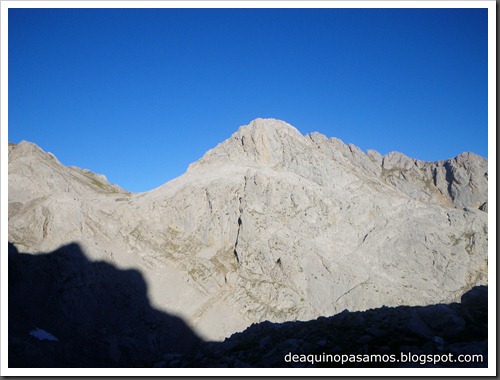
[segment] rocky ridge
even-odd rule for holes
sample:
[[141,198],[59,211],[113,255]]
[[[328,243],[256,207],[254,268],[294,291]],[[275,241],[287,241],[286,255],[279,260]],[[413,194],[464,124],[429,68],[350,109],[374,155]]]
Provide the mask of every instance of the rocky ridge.
[[27,142],[9,146],[9,240],[22,252],[48,252],[71,242],[78,242],[91,260],[103,260],[120,268],[136,268],[145,276],[152,305],[182,317],[205,339],[221,339],[256,322],[302,320],[334,315],[345,309],[354,311],[386,306],[421,305],[456,301],[473,286],[487,283],[487,160],[472,153],[464,153],[453,159],[435,162],[417,161],[397,152],[382,156],[374,151],[363,152],[353,145],[315,133],[304,136],[295,128],[281,121],[270,119],[257,119],[208,152],[183,175],[150,192],[133,194],[107,182],[106,178],[81,169],[63,166],[54,156]]

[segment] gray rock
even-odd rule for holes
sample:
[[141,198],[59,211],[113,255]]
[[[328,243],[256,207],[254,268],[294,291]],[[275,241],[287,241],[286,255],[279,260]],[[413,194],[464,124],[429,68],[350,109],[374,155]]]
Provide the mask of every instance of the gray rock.
[[71,242],[78,242],[90,260],[101,260],[122,268],[134,268],[144,275],[152,303],[162,310],[183,317],[203,338],[220,340],[256,322],[267,320],[275,322],[302,320],[333,315],[344,309],[363,310],[382,306],[419,305],[453,301],[474,285],[487,283],[487,196],[487,160],[471,153],[462,154],[454,159],[432,163],[415,160],[399,153],[392,153],[383,157],[373,150],[365,154],[356,146],[315,133],[305,136],[288,124],[274,119],[257,119],[236,132],[189,167],[185,174],[147,193],[131,194],[90,171],[62,165],[54,156],[27,142],[9,147],[9,240],[25,253],[48,252]]

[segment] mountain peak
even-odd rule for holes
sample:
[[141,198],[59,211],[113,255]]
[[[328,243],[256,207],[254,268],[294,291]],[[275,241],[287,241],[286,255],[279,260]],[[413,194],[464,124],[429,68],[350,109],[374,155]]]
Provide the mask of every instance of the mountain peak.
[[311,146],[311,141],[303,136],[296,128],[285,122],[280,120],[269,118],[259,118],[252,121],[247,125],[242,126],[228,139],[207,152],[200,160],[190,165],[189,170],[194,170],[203,166],[213,164],[219,164],[222,162],[234,162],[248,166],[269,166],[273,167],[282,163],[286,157],[291,155],[290,149],[285,149],[285,147],[300,147],[304,145]]
[[273,134],[280,136],[282,136],[285,134],[295,135],[297,137],[302,137],[302,135],[296,128],[282,120],[271,118],[258,118],[253,120],[247,125],[241,126],[238,130],[239,133],[248,133],[246,132],[255,133],[258,131],[262,133]]
[[[137,267],[151,286],[150,296],[153,303],[185,317],[204,339],[221,339],[258,321],[306,320],[334,314],[346,309],[353,311],[388,306],[451,302],[472,286],[487,283],[488,256],[488,187],[487,162],[467,153],[456,159],[433,163],[416,161],[400,153],[383,156],[373,150],[365,153],[354,145],[316,133],[305,136],[285,122],[273,119],[257,119],[242,127],[189,168],[190,172],[150,192],[130,195],[106,182],[105,178],[82,169],[67,167],[55,161],[33,145],[24,142],[9,150],[9,241],[27,252],[49,251],[78,241],[91,258],[106,261],[120,267]],[[93,287],[78,278],[78,289]],[[117,332],[127,328],[118,321]]]

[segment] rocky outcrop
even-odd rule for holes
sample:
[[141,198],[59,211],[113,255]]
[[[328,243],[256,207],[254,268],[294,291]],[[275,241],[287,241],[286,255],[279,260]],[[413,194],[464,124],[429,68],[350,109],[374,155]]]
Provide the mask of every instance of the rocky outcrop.
[[473,153],[463,153],[453,159],[435,162],[425,162],[411,159],[401,153],[393,152],[383,157],[382,164],[382,175],[386,180],[413,198],[425,202],[437,202],[444,205],[448,204],[463,209],[477,209],[487,212],[487,199],[488,173],[487,160]]
[[165,354],[162,359],[152,365],[156,367],[336,367],[371,368],[375,367],[392,368],[412,367],[417,368],[466,367],[488,367],[487,324],[488,317],[487,287],[479,286],[464,294],[460,303],[430,305],[423,307],[413,307],[403,306],[391,308],[385,307],[359,312],[344,311],[332,317],[321,317],[312,321],[277,323],[265,322],[254,324],[241,333],[237,333],[221,342],[209,342],[201,344],[196,352],[185,354]]
[[363,152],[355,146],[317,133],[304,136],[295,128],[279,120],[257,119],[208,152],[183,175],[147,193],[131,194],[87,171],[66,167],[34,145],[25,142],[9,148],[9,240],[24,252],[50,251],[70,242],[78,242],[89,258],[108,262],[120,268],[135,268],[143,273],[153,305],[180,316],[205,339],[221,339],[254,323],[266,320],[280,322],[330,316],[347,309],[354,311],[386,306],[434,304],[453,302],[475,285],[487,283],[487,160],[473,154],[463,154],[454,159],[432,163],[413,160],[399,153],[382,156],[374,151]]

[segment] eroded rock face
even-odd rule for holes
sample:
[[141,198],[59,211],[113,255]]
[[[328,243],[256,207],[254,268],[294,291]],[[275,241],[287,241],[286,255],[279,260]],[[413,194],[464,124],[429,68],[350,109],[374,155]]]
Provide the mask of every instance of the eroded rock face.
[[108,261],[116,266],[138,268],[147,280],[151,301],[155,306],[184,317],[202,337],[219,340],[258,321],[303,320],[332,315],[346,309],[354,311],[383,306],[420,305],[454,301],[474,285],[487,284],[487,159],[466,152],[453,159],[432,163],[415,160],[396,152],[383,156],[372,150],[365,153],[355,146],[317,133],[304,136],[295,128],[281,121],[270,119],[257,119],[208,152],[182,176],[146,193],[130,194],[93,173],[63,166],[51,155],[26,142],[9,148],[9,240],[24,252],[50,251],[70,242],[78,242],[90,258]]

